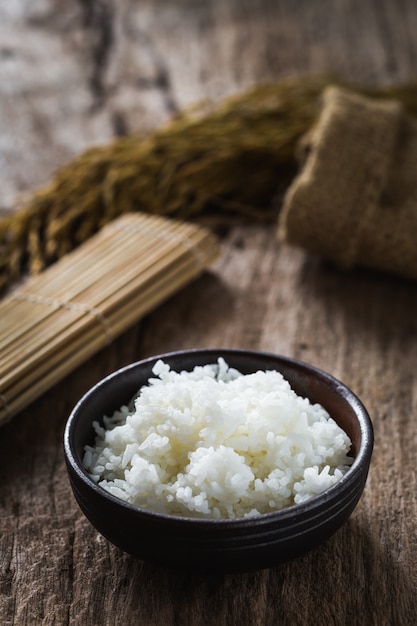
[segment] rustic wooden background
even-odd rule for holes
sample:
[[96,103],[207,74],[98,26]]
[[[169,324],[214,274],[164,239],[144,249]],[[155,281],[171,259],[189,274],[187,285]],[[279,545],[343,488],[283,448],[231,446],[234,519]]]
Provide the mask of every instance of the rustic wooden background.
[[[100,625],[301,624],[341,624],[410,625],[416,622],[417,502],[416,458],[417,446],[417,285],[412,282],[362,270],[343,274],[297,250],[278,245],[273,227],[260,225],[232,227],[224,235],[222,255],[209,272],[164,304],[0,430],[0,624]],[[376,443],[370,475],[363,498],[349,522],[328,542],[298,560],[268,570],[241,575],[195,576],[162,570],[128,557],[99,537],[80,512],[69,489],[62,452],[62,434],[68,413],[84,391],[107,373],[137,358],[169,350],[204,346],[222,346],[263,349],[301,358],[334,374],[348,384],[364,401],[374,421]],[[417,65],[417,4],[412,0],[298,0],[141,0],[0,0],[0,211],[12,211],[16,195],[46,182],[54,170],[89,145],[107,142],[117,135],[157,127],[179,109],[207,97],[216,99],[260,82],[330,70],[345,79],[379,86],[413,78]]]

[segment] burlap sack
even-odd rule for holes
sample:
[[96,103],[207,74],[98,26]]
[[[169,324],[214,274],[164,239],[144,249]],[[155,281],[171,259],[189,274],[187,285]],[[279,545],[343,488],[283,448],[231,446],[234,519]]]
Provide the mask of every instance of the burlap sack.
[[303,168],[287,192],[279,220],[278,235],[281,240],[304,247],[309,251],[330,260],[342,268],[350,268],[356,265],[366,266],[417,278],[417,122],[405,114],[400,104],[394,101],[377,101],[337,87],[330,87],[323,93],[323,108],[316,126],[303,141],[308,153]]

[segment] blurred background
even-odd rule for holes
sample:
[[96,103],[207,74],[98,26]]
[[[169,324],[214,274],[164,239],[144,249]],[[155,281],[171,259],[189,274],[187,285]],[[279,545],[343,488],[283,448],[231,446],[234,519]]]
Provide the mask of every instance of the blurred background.
[[114,137],[134,132],[147,132],[159,126],[183,108],[208,99],[215,101],[253,85],[306,74],[331,73],[344,80],[378,86],[406,80],[413,75],[416,65],[417,8],[414,0],[367,0],[297,0],[127,0],[0,0],[0,211],[6,212],[13,208],[16,194],[29,190],[47,181],[54,170],[87,147],[108,142]]

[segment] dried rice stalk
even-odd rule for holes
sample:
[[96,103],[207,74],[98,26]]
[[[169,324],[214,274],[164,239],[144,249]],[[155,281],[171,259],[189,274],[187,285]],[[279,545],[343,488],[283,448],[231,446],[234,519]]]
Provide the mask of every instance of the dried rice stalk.
[[[321,91],[331,81],[321,78],[306,78],[258,87],[222,103],[211,112],[198,116],[193,113],[183,115],[173,120],[168,126],[144,138],[134,135],[119,139],[107,146],[89,149],[57,172],[49,184],[24,200],[16,212],[0,220],[0,290],[27,272],[37,273],[88,238],[105,224],[120,214],[139,210],[155,214],[184,218],[220,215],[222,220],[259,220],[276,219],[278,210],[277,200],[292,181],[297,169],[295,148],[300,137],[309,129],[316,117]],[[393,97],[401,100],[411,113],[417,114],[417,84],[366,93],[379,97]]]

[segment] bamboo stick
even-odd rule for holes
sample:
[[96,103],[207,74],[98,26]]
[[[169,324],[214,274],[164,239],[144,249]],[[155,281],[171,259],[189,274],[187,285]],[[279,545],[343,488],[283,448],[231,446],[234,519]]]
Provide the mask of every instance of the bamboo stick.
[[[64,349],[67,341],[72,345],[79,339],[81,343],[89,343],[92,336],[100,336],[103,347],[111,339],[101,321],[85,312],[69,317],[65,314],[72,314],[72,311],[65,311],[59,320],[59,325],[49,331],[49,323],[40,340],[34,336],[33,344],[26,350],[23,359],[20,354],[13,367],[7,370],[2,377],[0,373],[0,389],[6,390],[18,380],[29,380],[32,373],[42,372],[45,365],[49,364],[55,353]],[[152,280],[145,283],[137,283],[139,289],[125,289],[123,295],[119,292],[113,297],[103,316],[112,335],[120,333],[125,327],[127,312],[129,311],[129,324],[132,317],[143,314],[148,308],[149,300],[165,299],[175,291],[185,276],[189,281],[195,274],[195,266],[188,258],[167,267],[165,272],[155,276]]]
[[[69,302],[83,294],[83,300],[85,303],[85,291],[89,289],[94,288],[98,280],[110,270],[113,283],[120,272],[125,283],[125,265],[124,260],[126,255],[128,259],[127,263],[129,263],[129,254],[134,251],[132,246],[127,247],[123,247],[123,257],[118,249],[118,258],[114,260],[114,255],[109,254],[110,260],[106,259],[102,262],[99,258],[99,264],[91,264],[88,276],[88,282],[82,280],[82,276],[77,278],[75,285],[68,285],[67,277],[65,274],[59,286],[61,290],[55,284],[52,292],[48,283],[42,289],[37,284],[36,295],[48,298],[52,298],[57,301],[64,299]],[[149,271],[153,260],[160,260],[170,247],[175,255],[177,252],[172,245],[165,244],[155,249],[154,241],[149,243],[154,247],[149,254],[148,248],[141,248],[142,253],[135,267],[131,268],[138,273],[142,266]],[[15,308],[13,299],[9,299],[10,308],[9,315],[12,326],[15,326]],[[26,293],[28,299],[32,296],[29,284],[26,289],[22,289],[18,294],[24,297]],[[4,333],[3,341],[10,342],[11,338],[8,331]],[[8,312],[4,305],[2,309],[3,325]],[[95,289],[96,293],[102,293],[103,286],[99,290]],[[74,273],[69,277],[73,279],[78,274]],[[32,311],[32,316],[35,320],[34,324],[37,320]],[[26,323],[31,322],[30,314]],[[0,348],[4,349],[4,345],[0,345]]]
[[[187,258],[195,265],[194,259],[189,257],[188,251],[174,249],[169,251],[161,258],[153,259],[153,263],[148,267],[138,269],[130,263],[124,263],[115,274],[112,271],[111,282],[106,279],[102,287],[97,281],[89,288],[93,290],[94,299],[88,298],[89,292],[84,291],[82,305],[77,302],[63,301],[62,307],[56,307],[55,314],[58,324],[63,324],[62,308],[68,312],[66,317],[77,319],[84,313],[89,313],[98,319],[103,321],[103,311],[110,306],[112,298],[117,303],[124,297],[130,296],[136,284],[142,287],[150,280],[154,280],[158,272],[165,272],[167,267],[183,258]],[[19,350],[21,358],[33,350],[30,341],[42,344],[49,341],[50,335],[53,331],[54,325],[46,300],[43,305],[40,301],[33,304],[46,308],[45,319],[41,320],[36,328],[36,334],[32,333],[28,336],[27,332],[23,333],[12,342],[7,348],[3,346],[2,357],[0,361],[0,370],[7,367],[7,363],[16,359],[16,351]],[[34,294],[29,293],[29,298]]]

